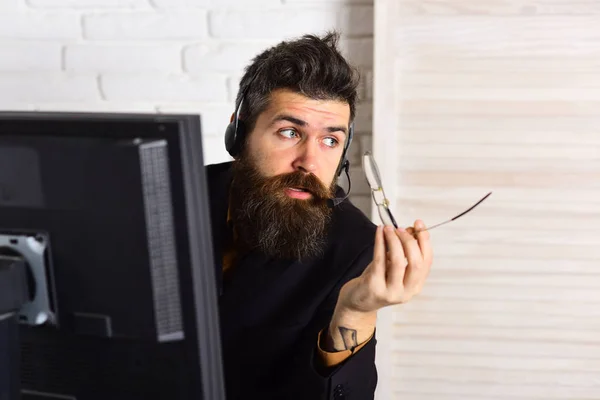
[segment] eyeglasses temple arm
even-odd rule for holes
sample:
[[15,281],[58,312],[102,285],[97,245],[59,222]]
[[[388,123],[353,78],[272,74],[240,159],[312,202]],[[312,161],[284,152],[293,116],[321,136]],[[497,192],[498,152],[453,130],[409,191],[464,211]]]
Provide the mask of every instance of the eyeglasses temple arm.
[[423,231],[428,231],[440,226],[446,224],[455,220],[466,214],[472,210],[489,197],[492,193],[493,192],[490,192],[468,209],[464,211],[456,216],[448,220],[432,226],[420,230],[416,230],[415,229],[414,234],[416,234]]

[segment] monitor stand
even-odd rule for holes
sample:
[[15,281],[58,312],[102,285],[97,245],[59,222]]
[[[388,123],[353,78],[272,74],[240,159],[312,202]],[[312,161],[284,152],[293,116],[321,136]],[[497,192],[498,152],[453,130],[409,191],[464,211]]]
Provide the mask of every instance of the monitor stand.
[[18,339],[20,308],[29,301],[29,288],[27,280],[27,264],[22,258],[0,254],[0,399],[17,400],[21,399],[20,390],[20,347]]

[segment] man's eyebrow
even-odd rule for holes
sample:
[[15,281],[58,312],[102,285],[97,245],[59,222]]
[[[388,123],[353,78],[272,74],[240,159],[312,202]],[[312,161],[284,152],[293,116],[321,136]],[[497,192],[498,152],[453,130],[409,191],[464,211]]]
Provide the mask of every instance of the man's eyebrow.
[[[309,125],[307,122],[300,119],[287,114],[279,114],[274,117],[271,122],[271,126],[280,121],[287,121],[302,127]],[[343,134],[347,134],[347,128],[344,126],[333,126],[325,128],[329,133],[338,132],[342,132]]]
[[277,114],[272,120],[270,125],[274,125],[276,123],[280,121],[287,121],[295,124],[300,126],[304,126],[308,125],[307,122],[287,114]]
[[346,135],[347,133],[347,128],[344,126],[334,126],[332,127],[328,127],[326,128],[328,132],[332,133],[337,132],[341,132]]

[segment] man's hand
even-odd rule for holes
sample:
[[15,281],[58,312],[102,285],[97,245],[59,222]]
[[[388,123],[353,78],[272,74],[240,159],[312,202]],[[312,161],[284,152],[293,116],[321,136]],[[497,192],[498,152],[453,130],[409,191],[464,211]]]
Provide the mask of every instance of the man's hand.
[[426,228],[422,221],[416,220],[414,228],[396,230],[392,227],[378,227],[376,234],[373,259],[362,275],[346,283],[341,290],[332,320],[329,326],[327,346],[331,352],[354,348],[371,336],[375,328],[377,310],[386,306],[405,303],[420,292],[429,273],[432,262],[433,255],[428,231],[421,231]]

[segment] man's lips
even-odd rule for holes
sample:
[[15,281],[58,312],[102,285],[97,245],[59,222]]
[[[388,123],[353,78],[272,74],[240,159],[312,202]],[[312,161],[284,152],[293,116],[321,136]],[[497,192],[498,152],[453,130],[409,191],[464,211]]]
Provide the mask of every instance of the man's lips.
[[313,195],[308,191],[302,188],[298,188],[290,187],[291,188],[286,188],[285,191],[286,195],[293,198],[302,199],[310,199]]

